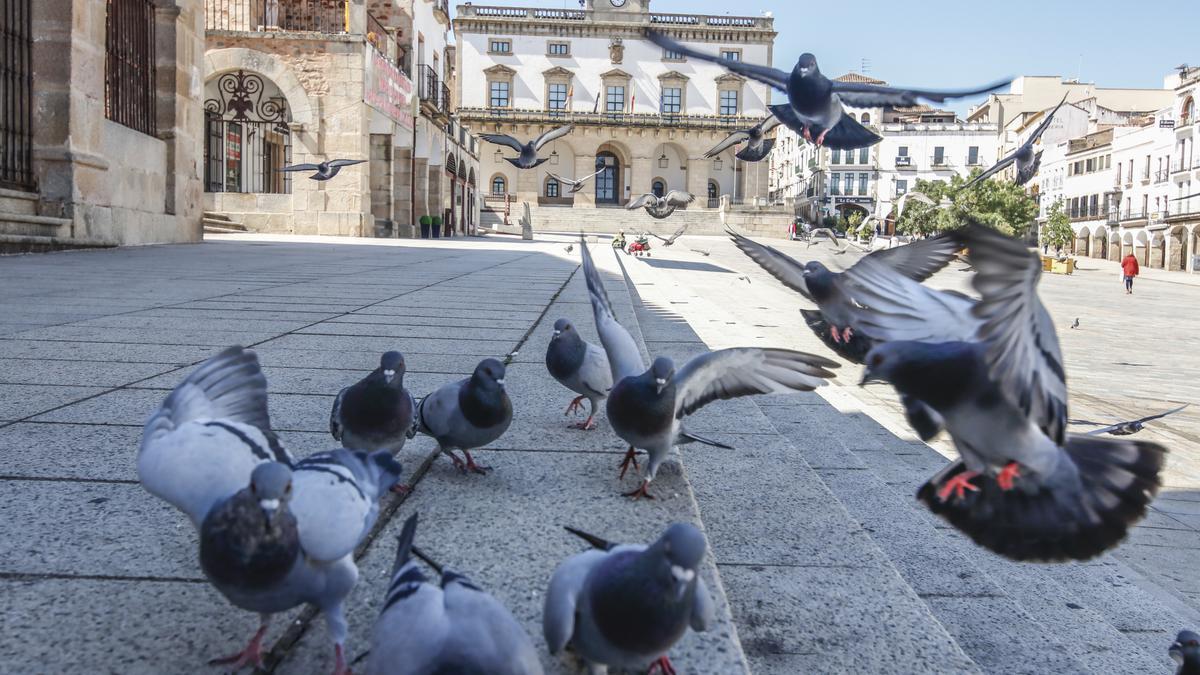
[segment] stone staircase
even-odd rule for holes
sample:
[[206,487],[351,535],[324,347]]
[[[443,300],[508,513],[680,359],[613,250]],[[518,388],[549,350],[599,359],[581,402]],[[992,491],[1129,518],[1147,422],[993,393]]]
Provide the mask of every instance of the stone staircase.
[[85,242],[71,241],[73,222],[69,219],[38,215],[38,194],[4,189],[0,189],[0,254],[41,252],[88,246]]
[[[722,215],[717,209],[690,208],[677,210],[670,217],[661,220],[651,217],[644,209],[628,210],[622,207],[605,207],[593,208],[558,206],[541,206],[530,204],[534,232],[553,232],[574,233],[581,230],[614,234],[623,229],[627,234],[646,231],[668,236],[685,223],[689,234],[708,235],[722,234],[724,230]],[[762,236],[785,237],[792,215],[773,209],[746,209],[738,208],[725,213],[724,221],[744,232]],[[503,232],[513,229],[519,234],[520,228],[515,224],[523,210],[520,203],[514,203],[510,217],[511,227],[504,228],[502,214],[484,207],[481,217],[481,226]]]
[[204,233],[221,233],[225,234],[238,233],[245,233],[249,230],[242,224],[233,220],[227,215],[215,212],[204,212],[202,220]]
[[[745,463],[730,461],[729,451],[688,446],[682,456],[738,630],[737,637],[753,673],[835,672],[1168,673],[1175,667],[1165,651],[1179,629],[1200,627],[1200,611],[1110,554],[1086,563],[1047,565],[1013,563],[980,548],[922,507],[914,498],[917,487],[949,461],[925,443],[901,439],[863,413],[843,413],[815,394],[752,398],[729,422],[755,427],[762,416],[761,447],[738,449]],[[689,324],[665,307],[685,302],[685,296],[672,297],[649,266],[623,264],[638,326],[650,353],[660,351],[682,359],[707,348]],[[796,499],[808,504],[805,521],[784,524],[798,541],[791,549],[811,547],[817,552],[760,564],[740,562],[738,546],[722,546],[721,541],[760,547],[776,507],[796,513]],[[791,590],[766,585],[787,578],[803,590],[796,598]],[[741,471],[747,476],[731,491],[723,481]],[[638,286],[655,295],[648,303],[638,292]],[[593,247],[593,255],[612,255],[601,247]],[[720,404],[727,410],[741,401]]]

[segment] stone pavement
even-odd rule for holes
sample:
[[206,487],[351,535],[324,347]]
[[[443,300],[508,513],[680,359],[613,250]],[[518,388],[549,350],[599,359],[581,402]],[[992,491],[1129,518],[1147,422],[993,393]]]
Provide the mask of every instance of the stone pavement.
[[[422,514],[418,541],[433,557],[467,574],[507,604],[539,644],[542,592],[555,563],[581,546],[558,527],[568,523],[615,539],[648,540],[674,519],[702,523],[713,553],[704,572],[718,598],[720,624],[707,634],[691,634],[671,653],[681,673],[918,672],[1165,672],[1167,637],[1185,624],[1200,625],[1194,570],[1200,485],[1197,457],[1200,411],[1188,411],[1142,433],[1171,445],[1169,483],[1152,516],[1119,553],[1085,565],[1047,567],[1011,565],[974,547],[914,505],[912,490],[946,460],[898,425],[886,391],[853,387],[853,368],[842,368],[842,383],[813,394],[714,403],[691,419],[691,427],[737,446],[737,452],[691,447],[656,480],[657,502],[620,499],[616,468],[622,449],[602,418],[597,432],[568,431],[562,411],[572,396],[547,375],[541,362],[554,318],[566,317],[594,333],[576,253],[564,253],[565,238],[393,242],[241,236],[201,244],[0,258],[0,483],[0,596],[6,599],[0,673],[204,673],[203,660],[239,648],[257,623],[209,588],[197,568],[194,532],[181,515],[143,491],[136,482],[135,457],[142,421],[193,365],[230,343],[255,346],[269,379],[273,423],[297,456],[328,448],[327,417],[333,394],[375,366],[379,352],[396,347],[407,354],[409,388],[418,394],[468,373],[483,356],[507,358],[516,418],[508,434],[477,457],[497,470],[486,477],[458,475],[425,438],[412,441],[400,455],[417,488],[408,500],[386,499],[380,525],[360,556],[360,580],[348,603],[351,655],[362,652],[379,609],[401,521],[415,510]],[[798,298],[777,285],[720,238],[690,237],[646,260],[617,257],[602,239],[594,249],[620,319],[651,353],[683,358],[704,348],[756,344],[823,350],[798,320]],[[1132,301],[1104,295],[1110,274],[1085,270],[1073,278],[1049,277],[1043,293],[1054,316],[1081,315],[1081,331],[1063,331],[1076,417],[1155,409],[1168,400],[1195,400],[1195,362],[1183,337],[1194,333],[1191,286],[1146,278]],[[280,673],[327,673],[333,661],[322,622],[300,610],[273,625],[271,668]],[[962,284],[967,275],[949,271],[936,280]],[[548,673],[570,671],[545,654]],[[781,243],[788,252],[804,254],[803,244]]]

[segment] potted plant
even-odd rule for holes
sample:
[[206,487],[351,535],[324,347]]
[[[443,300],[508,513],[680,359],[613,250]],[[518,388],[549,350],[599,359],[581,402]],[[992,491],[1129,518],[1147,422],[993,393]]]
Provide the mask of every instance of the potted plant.
[[419,218],[420,232],[421,239],[430,238],[431,235],[430,230],[432,222],[432,218],[428,215],[424,215]]
[[432,231],[432,238],[440,238],[441,234],[441,229],[443,222],[441,216],[436,215],[431,217]]

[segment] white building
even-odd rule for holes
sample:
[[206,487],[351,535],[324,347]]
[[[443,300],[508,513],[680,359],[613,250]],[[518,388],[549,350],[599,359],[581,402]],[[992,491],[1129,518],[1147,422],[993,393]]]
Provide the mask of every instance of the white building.
[[[1170,193],[1173,200],[1169,204],[1164,220],[1168,226],[1168,242],[1183,238],[1187,254],[1181,255],[1188,264],[1182,268],[1196,271],[1200,266],[1195,258],[1200,252],[1200,197],[1185,199],[1178,198],[1200,192],[1200,153],[1195,152],[1195,146],[1200,137],[1200,126],[1197,119],[1200,107],[1197,102],[1200,97],[1200,68],[1183,68],[1179,73],[1168,78],[1167,84],[1174,89],[1175,96],[1169,117],[1173,125],[1173,138],[1170,169]],[[1168,269],[1178,262],[1171,255],[1168,261]]]

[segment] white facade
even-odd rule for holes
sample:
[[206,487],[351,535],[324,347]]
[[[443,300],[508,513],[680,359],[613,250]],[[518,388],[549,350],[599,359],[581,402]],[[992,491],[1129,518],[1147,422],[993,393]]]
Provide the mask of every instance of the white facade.
[[949,182],[954,175],[965,177],[974,169],[986,169],[994,160],[999,141],[996,124],[991,123],[954,122],[950,123],[905,123],[885,124],[881,129],[883,140],[878,146],[880,177],[878,183],[876,216],[883,220],[891,213],[895,203],[902,194],[915,188],[917,180]]

